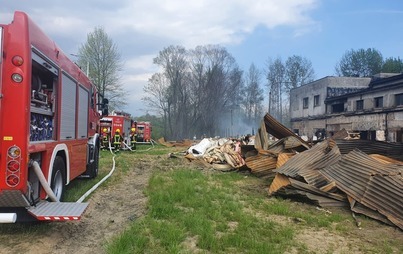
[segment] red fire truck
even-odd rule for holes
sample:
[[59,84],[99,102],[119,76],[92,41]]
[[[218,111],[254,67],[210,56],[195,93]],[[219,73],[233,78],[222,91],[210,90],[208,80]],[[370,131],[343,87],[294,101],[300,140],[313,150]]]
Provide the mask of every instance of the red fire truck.
[[151,133],[152,129],[151,124],[150,122],[145,122],[141,121],[136,123],[137,141],[139,143],[150,143],[151,141]]
[[[113,138],[113,137],[117,131],[123,138],[122,142],[125,142],[129,147],[130,145],[130,130],[133,122],[129,113],[121,112],[117,111],[113,111],[110,115],[103,117],[100,121],[100,127],[102,135],[107,135],[108,137],[108,141],[112,143],[113,143]],[[121,148],[125,149],[125,147]],[[105,143],[104,146],[106,145]]]
[[70,60],[62,51],[25,13],[16,11],[12,23],[0,26],[0,183],[0,222],[10,222],[29,220],[78,220],[87,207],[87,203],[70,203],[60,202],[66,185],[79,176],[92,178],[98,174],[99,139],[98,131],[99,127],[100,110],[107,114],[106,99],[102,105],[98,103],[99,98],[96,88],[75,63]]

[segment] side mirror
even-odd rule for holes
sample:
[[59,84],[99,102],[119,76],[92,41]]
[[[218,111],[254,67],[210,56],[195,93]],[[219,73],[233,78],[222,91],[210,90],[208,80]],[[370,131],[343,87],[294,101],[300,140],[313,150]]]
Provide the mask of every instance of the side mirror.
[[108,109],[109,100],[105,98],[104,99],[103,97],[101,106],[102,112],[102,116],[107,116],[109,114]]
[[106,107],[102,108],[102,116],[108,116],[109,114],[107,105]]

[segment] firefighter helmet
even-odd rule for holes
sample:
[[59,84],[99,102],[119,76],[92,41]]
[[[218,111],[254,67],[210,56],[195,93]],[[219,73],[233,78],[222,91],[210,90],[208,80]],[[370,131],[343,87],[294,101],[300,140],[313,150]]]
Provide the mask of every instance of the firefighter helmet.
[[116,133],[120,133],[120,129],[116,129]]
[[136,129],[134,127],[130,129],[132,130],[130,131],[135,132]]
[[103,132],[106,133],[107,132],[107,128],[103,128]]

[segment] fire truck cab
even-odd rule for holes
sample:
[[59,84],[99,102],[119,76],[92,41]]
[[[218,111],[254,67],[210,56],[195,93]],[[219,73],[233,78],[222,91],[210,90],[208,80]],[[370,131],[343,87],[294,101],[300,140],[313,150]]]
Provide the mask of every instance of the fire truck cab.
[[106,111],[106,105],[100,106],[97,89],[79,67],[66,56],[63,52],[25,13],[16,11],[12,23],[0,25],[0,188],[0,222],[11,222],[29,220],[79,220],[86,207],[87,203],[68,203],[62,202],[64,187],[77,177],[95,178],[98,174],[99,148],[100,144],[98,131],[99,127],[100,111]]

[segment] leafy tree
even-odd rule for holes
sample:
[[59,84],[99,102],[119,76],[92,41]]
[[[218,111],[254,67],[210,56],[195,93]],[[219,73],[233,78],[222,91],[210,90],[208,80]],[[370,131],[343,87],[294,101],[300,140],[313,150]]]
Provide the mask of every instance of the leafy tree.
[[120,71],[121,71],[123,65],[117,46],[101,27],[97,27],[87,35],[87,40],[79,49],[79,58],[78,62],[80,66],[88,66],[90,79],[95,83],[100,94],[109,100],[109,104],[112,109],[120,109],[127,104],[125,99],[128,93],[123,88],[121,81]]
[[352,49],[346,52],[342,57],[339,63],[338,63],[335,68],[337,76],[356,77],[368,77],[381,72],[382,68],[383,58],[381,53],[377,50],[373,48],[366,49],[362,49],[354,50]]
[[285,65],[286,75],[287,81],[285,84],[286,93],[289,94],[290,89],[295,88],[310,82],[314,81],[314,70],[311,61],[306,58],[297,55],[293,55],[286,60]]
[[399,57],[397,58],[391,57],[384,60],[382,67],[382,72],[389,73],[402,73],[403,71],[403,62]]

